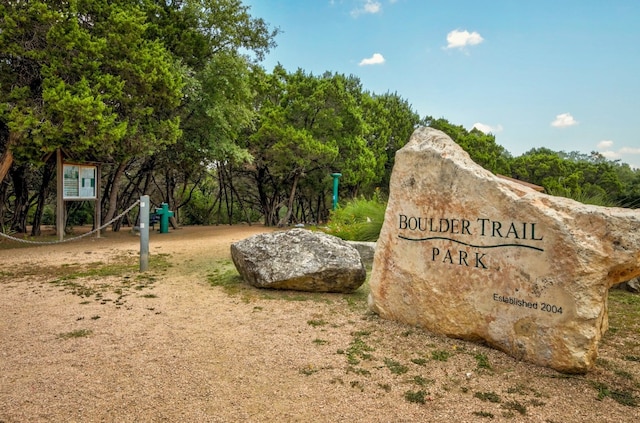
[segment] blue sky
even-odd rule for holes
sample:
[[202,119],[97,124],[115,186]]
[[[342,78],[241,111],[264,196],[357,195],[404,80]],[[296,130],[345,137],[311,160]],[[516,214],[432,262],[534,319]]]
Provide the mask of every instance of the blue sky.
[[640,167],[640,0],[271,0],[243,0],[252,14],[283,30],[276,39],[277,45],[262,64],[269,72],[279,62],[290,72],[300,68],[317,76],[327,71],[357,76],[365,89],[376,93],[397,92],[422,116],[442,117],[469,130],[475,126],[496,135],[496,141],[515,156],[539,146],[558,151],[600,152],[610,159],[620,159],[636,168]]

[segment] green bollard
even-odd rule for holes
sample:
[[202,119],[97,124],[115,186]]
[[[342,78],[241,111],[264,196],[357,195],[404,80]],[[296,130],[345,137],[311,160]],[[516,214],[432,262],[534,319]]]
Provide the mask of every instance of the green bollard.
[[168,203],[161,203],[161,207],[156,209],[155,214],[160,216],[160,233],[168,233],[169,222],[169,218],[173,216],[175,212],[168,210]]
[[343,175],[340,173],[332,173],[333,179],[333,193],[332,210],[336,210],[338,203],[338,192],[339,178]]

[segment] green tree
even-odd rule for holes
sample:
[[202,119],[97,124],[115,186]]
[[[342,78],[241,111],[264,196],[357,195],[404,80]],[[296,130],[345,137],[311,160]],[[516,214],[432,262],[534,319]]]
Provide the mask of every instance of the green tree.
[[372,151],[377,160],[374,172],[379,177],[372,182],[381,187],[388,193],[388,188],[391,172],[394,164],[396,151],[404,146],[408,141],[414,130],[420,122],[419,115],[412,109],[407,100],[403,99],[396,93],[387,93],[380,95],[373,93],[365,92],[362,97],[361,104],[366,125],[365,136],[368,148]]
[[624,187],[621,181],[614,162],[610,162],[596,152],[589,155],[576,152],[556,152],[546,148],[539,148],[531,150],[520,156],[513,159],[511,163],[512,176],[544,187],[547,193],[572,198],[584,202],[590,202],[602,205],[613,205],[618,203],[618,199],[623,195]]
[[[262,19],[251,16],[248,8],[238,0],[145,0],[148,22],[148,37],[161,39],[165,45],[188,68],[183,100],[178,110],[182,132],[176,144],[170,149],[158,152],[152,160],[153,166],[145,170],[152,173],[156,169],[163,174],[162,199],[177,211],[187,202],[200,182],[208,179],[207,172],[217,173],[219,189],[217,201],[226,192],[228,198],[235,196],[238,203],[243,204],[234,186],[231,169],[251,160],[251,155],[237,144],[238,134],[253,122],[253,91],[250,85],[249,75],[254,65],[253,61],[262,59],[267,52],[275,46],[275,38],[279,30],[270,28]],[[233,200],[225,201],[229,215],[233,214]]]
[[243,5],[241,0],[141,0],[147,13],[147,19],[150,24],[148,28],[148,38],[153,39],[160,39],[168,50],[181,59],[186,66],[195,72],[199,72],[219,53],[238,53],[241,49],[247,56],[251,54],[254,60],[262,60],[265,54],[275,47],[275,38],[280,32],[279,28],[271,29],[263,19],[250,15],[250,7]]
[[[60,146],[77,160],[90,159],[112,163],[104,169],[106,176],[103,216],[108,219],[137,191],[155,188],[162,192],[162,200],[172,202],[179,184],[183,196],[186,187],[192,187],[214,163],[226,163],[230,159],[244,161],[251,156],[235,145],[236,134],[252,121],[252,93],[248,83],[249,68],[275,45],[274,38],[280,30],[271,28],[261,19],[252,17],[240,0],[70,0],[42,0],[29,2],[4,1],[0,5],[0,181],[6,175],[15,159],[19,164],[38,165]],[[162,184],[157,176],[166,178]]]
[[430,127],[443,131],[465,150],[475,162],[493,173],[508,175],[510,172],[509,165],[511,156],[503,147],[496,143],[494,134],[485,134],[475,128],[468,132],[463,126],[451,124],[444,118],[436,119],[429,116],[424,118],[423,123]]
[[106,220],[115,213],[115,202],[118,192],[118,180],[128,162],[133,158],[150,154],[175,142],[179,133],[179,119],[173,111],[178,105],[182,96],[183,71],[173,57],[159,41],[145,38],[147,26],[144,12],[133,2],[74,0],[69,2],[55,1],[4,2],[1,11],[4,18],[0,22],[0,97],[4,99],[0,107],[0,120],[8,129],[9,136],[4,140],[4,150],[12,153],[18,163],[40,164],[48,154],[60,147],[77,159],[93,158],[105,161],[115,161],[118,165],[111,184],[110,205]]
[[[258,94],[256,105],[258,113],[254,131],[247,136],[247,147],[254,158],[252,175],[257,185],[259,204],[268,224],[287,224],[292,216],[292,210],[296,201],[309,209],[313,201],[317,203],[316,216],[329,186],[332,172],[339,171],[344,175],[341,181],[345,190],[356,191],[376,178],[377,159],[364,137],[366,128],[359,99],[363,92],[358,79],[328,72],[318,77],[301,70],[288,74],[281,65],[276,67],[271,75],[256,70],[253,84]],[[279,211],[286,207],[286,213],[280,216]]]
[[627,163],[621,163],[616,161],[614,164],[614,168],[619,178],[622,188],[622,193],[618,200],[619,205],[623,207],[637,208],[640,207],[640,169],[632,169]]

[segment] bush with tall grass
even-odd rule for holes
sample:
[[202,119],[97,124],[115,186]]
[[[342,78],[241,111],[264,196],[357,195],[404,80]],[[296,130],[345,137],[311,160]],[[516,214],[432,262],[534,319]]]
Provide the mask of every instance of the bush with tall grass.
[[345,240],[356,241],[377,241],[383,223],[386,206],[386,201],[381,198],[379,191],[376,191],[371,199],[359,198],[351,200],[343,206],[331,212],[329,222],[324,230],[325,232]]

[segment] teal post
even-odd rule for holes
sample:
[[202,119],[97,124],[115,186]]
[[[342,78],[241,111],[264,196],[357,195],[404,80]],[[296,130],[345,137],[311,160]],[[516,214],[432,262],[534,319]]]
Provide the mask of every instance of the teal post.
[[169,218],[174,215],[174,211],[169,211],[167,203],[161,203],[161,207],[156,209],[155,214],[160,216],[160,233],[168,233],[169,222]]
[[338,194],[339,178],[343,175],[340,173],[332,173],[333,179],[333,193],[332,210],[336,210],[338,203]]

